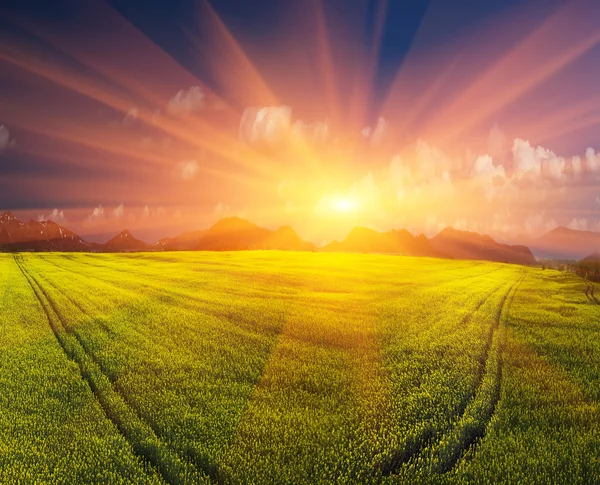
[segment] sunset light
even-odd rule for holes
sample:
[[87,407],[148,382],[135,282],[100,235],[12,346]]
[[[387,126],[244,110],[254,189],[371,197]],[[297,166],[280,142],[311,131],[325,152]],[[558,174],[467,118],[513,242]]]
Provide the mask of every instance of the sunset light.
[[333,201],[333,209],[338,212],[343,213],[348,213],[353,211],[357,208],[357,204],[355,200],[347,198],[338,198]]
[[0,11],[0,480],[1,484],[343,485],[589,485],[600,482],[600,0],[2,0]]

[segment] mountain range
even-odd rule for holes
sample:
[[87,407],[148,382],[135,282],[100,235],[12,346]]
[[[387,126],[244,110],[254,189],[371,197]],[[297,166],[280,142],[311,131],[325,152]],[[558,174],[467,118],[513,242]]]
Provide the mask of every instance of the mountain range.
[[410,255],[421,256],[447,257],[446,254],[433,248],[428,240],[424,235],[414,236],[405,229],[386,232],[379,232],[372,229],[361,227],[357,227],[352,229],[346,238],[342,242],[335,241],[323,247],[321,251],[332,252],[346,252],[379,253],[405,254]]
[[87,242],[76,234],[52,221],[38,221],[20,222],[10,211],[0,215],[0,251],[71,251],[108,252],[196,250],[221,251],[266,249],[337,252],[384,253],[462,259],[476,259],[523,264],[536,264],[535,256],[568,259],[580,259],[600,249],[600,233],[581,231],[560,227],[534,239],[527,240],[527,244],[510,245],[499,243],[487,235],[447,228],[431,239],[421,235],[415,236],[405,229],[382,232],[362,227],[353,228],[344,240],[332,242],[321,248],[302,240],[292,227],[286,226],[273,230],[260,227],[244,219],[233,217],[222,219],[208,229],[185,232],[175,237],[164,238],[151,245],[135,238],[127,229],[103,244]]
[[541,236],[528,240],[523,238],[522,242],[527,245],[536,256],[540,258],[549,258],[567,260],[579,260],[596,251],[600,250],[600,233],[596,232],[576,230],[565,227],[558,227]]
[[536,259],[528,247],[523,245],[511,245],[498,243],[488,235],[482,235],[474,232],[462,231],[447,227],[430,240],[431,246],[438,251],[443,252],[456,259],[472,259],[523,264],[536,264]]

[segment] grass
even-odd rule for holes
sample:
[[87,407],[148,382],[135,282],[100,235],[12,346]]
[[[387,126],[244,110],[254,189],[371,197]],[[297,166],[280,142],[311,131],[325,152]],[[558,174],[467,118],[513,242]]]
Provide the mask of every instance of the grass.
[[586,296],[587,283],[571,274],[512,265],[390,256],[253,251],[229,253],[68,254],[0,255],[0,483],[507,483],[600,483],[600,305]]

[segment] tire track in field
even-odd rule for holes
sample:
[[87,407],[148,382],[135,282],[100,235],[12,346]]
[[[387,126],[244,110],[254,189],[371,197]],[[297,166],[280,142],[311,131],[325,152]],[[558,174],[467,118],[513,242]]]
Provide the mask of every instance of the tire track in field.
[[[72,332],[90,357],[99,367],[112,384],[114,388],[128,405],[136,414],[140,420],[146,423],[158,437],[164,439],[164,433],[159,430],[150,420],[143,415],[136,405],[132,403],[124,389],[105,371],[105,367],[79,334],[76,329],[72,329],[69,325],[66,325],[67,332]],[[219,474],[218,465],[207,460],[207,458],[190,450],[185,455],[184,460],[190,460],[193,465],[210,477],[213,481],[218,482],[218,478]],[[94,320],[94,316],[86,310],[75,300],[59,288],[56,284],[45,278],[46,282],[65,298],[69,301],[85,316]],[[108,334],[113,335],[114,331],[103,322],[99,322],[102,327]],[[172,449],[175,454],[182,455],[174,447],[167,445]],[[48,300],[54,305],[52,298],[47,295]],[[55,310],[57,314],[59,310]]]
[[[395,474],[405,465],[427,450],[436,438],[436,431],[430,427],[426,426],[419,432],[410,436],[406,439],[402,448],[394,450],[391,457],[388,462],[383,465],[376,475],[380,475],[387,476]],[[476,398],[485,375],[485,371],[489,359],[489,355],[495,335],[499,326],[500,316],[505,303],[510,293],[520,282],[515,282],[506,292],[501,301],[496,318],[492,324],[487,338],[482,361],[478,369],[475,390],[472,397],[459,406],[453,414],[455,416],[459,416],[458,420],[462,419],[468,407]],[[479,301],[475,308],[461,319],[460,326],[463,326],[471,321],[484,304],[507,283],[503,282],[490,291],[483,299]],[[456,330],[450,333],[451,336]]]
[[106,417],[112,422],[140,459],[157,471],[165,482],[170,484],[206,482],[207,476],[200,473],[184,462],[160,441],[150,426],[140,418],[136,412],[113,386],[93,356],[89,354],[77,336],[71,333],[52,300],[32,274],[26,269],[22,256],[14,255],[14,259],[21,272],[28,282],[45,314],[52,331],[67,358],[77,364],[82,378],[89,386]]
[[501,392],[503,365],[503,353],[505,341],[505,334],[502,322],[502,315],[506,319],[516,293],[519,287],[527,275],[527,270],[524,270],[522,276],[510,289],[504,297],[498,309],[492,331],[488,338],[488,343],[486,351],[485,366],[481,368],[481,375],[477,392],[455,427],[446,434],[428,458],[426,467],[427,471],[435,473],[448,473],[453,469],[461,458],[485,436],[488,427],[493,418],[500,400]]

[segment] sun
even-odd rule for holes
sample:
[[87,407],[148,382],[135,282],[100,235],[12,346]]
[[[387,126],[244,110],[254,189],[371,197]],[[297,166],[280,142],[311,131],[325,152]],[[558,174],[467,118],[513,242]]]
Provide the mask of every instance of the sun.
[[348,213],[354,211],[358,205],[354,199],[342,197],[338,197],[332,201],[332,208],[337,212],[344,213]]

